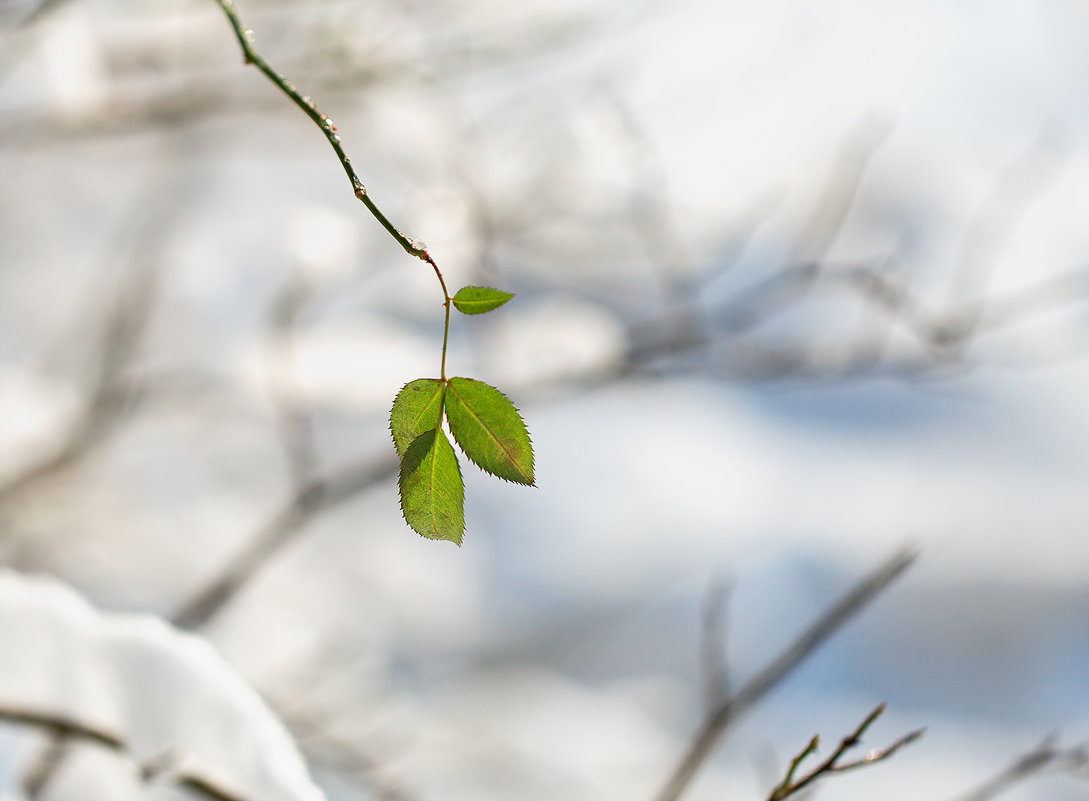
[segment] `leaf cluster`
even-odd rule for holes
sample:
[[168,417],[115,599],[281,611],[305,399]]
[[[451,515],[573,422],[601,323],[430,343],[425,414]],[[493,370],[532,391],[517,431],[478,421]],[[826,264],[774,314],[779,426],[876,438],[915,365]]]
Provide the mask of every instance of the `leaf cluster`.
[[[424,537],[461,543],[464,530],[464,485],[458,458],[443,428],[443,420],[464,455],[482,470],[507,481],[534,486],[533,452],[527,427],[513,403],[497,388],[468,377],[436,378],[421,378],[408,382],[396,396],[390,414],[390,430],[400,462],[399,485],[402,512],[408,525]],[[512,297],[509,293],[483,287],[463,287],[448,301],[465,314],[482,314],[497,308]]]

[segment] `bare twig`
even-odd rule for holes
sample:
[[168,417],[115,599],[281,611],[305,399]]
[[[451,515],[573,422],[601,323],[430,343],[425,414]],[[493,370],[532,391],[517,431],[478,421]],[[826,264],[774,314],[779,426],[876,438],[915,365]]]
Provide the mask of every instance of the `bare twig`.
[[[0,708],[0,720],[9,723],[33,727],[53,735],[53,743],[61,743],[74,740],[101,747],[129,757],[136,761],[124,740],[116,734],[101,727],[72,720],[62,716],[28,709]],[[192,771],[176,768],[177,760],[172,758],[167,765],[161,757],[142,765],[137,763],[140,775],[147,782],[162,778],[212,801],[243,801],[241,796],[225,790],[216,783]]]
[[958,797],[955,801],[987,801],[1000,795],[1025,779],[1047,772],[1063,772],[1081,776],[1089,780],[1089,746],[1085,745],[1063,748],[1056,744],[1054,736],[1048,736],[1035,748],[1019,757],[1010,765],[969,793]]
[[195,629],[203,627],[228,604],[258,571],[285,545],[297,536],[315,515],[342,503],[395,474],[396,464],[391,454],[363,460],[324,478],[312,480],[297,489],[292,497],[249,537],[243,550],[188,600],[181,605],[170,618],[180,628]]
[[711,583],[704,597],[701,620],[700,663],[705,697],[708,708],[713,708],[723,702],[729,695],[729,675],[726,651],[726,611],[729,591],[729,587],[720,577]]
[[660,792],[654,796],[656,801],[676,801],[683,793],[728,727],[766,695],[822,644],[869,604],[913,563],[915,552],[905,550],[898,553],[881,565],[830,608],[777,657],[730,697],[711,710],[694,736]]
[[[140,221],[129,249],[130,255],[121,289],[106,313],[93,361],[87,397],[79,416],[60,445],[8,480],[0,489],[0,505],[27,492],[85,458],[117,431],[126,414],[149,394],[147,382],[136,381],[127,375],[142,342],[152,311],[163,244],[170,226],[171,214],[197,184],[201,173],[185,167],[184,152],[201,144],[200,137],[170,142],[162,161],[167,165],[168,179],[157,169],[133,204],[126,220],[134,217]],[[69,737],[59,731],[50,740],[29,772],[25,782],[28,797],[35,798],[43,792],[67,758]]]
[[1025,152],[1017,156],[997,177],[970,224],[963,240],[957,269],[950,287],[949,305],[957,304],[968,292],[980,295],[978,303],[965,307],[965,313],[948,320],[957,323],[940,329],[941,338],[938,344],[957,351],[970,339],[984,309],[990,280],[1002,251],[1007,245],[1030,204],[1056,170],[1057,159],[1042,159],[1047,145],[1053,144],[1053,132],[1045,129]]
[[382,775],[381,763],[372,756],[366,753],[355,743],[334,734],[324,722],[311,716],[295,713],[284,717],[294,735],[305,745],[308,756],[317,767],[323,767],[343,775],[353,777],[359,784],[368,788],[379,801],[417,801],[417,795],[389,778]]
[[39,22],[51,13],[57,11],[70,0],[41,0],[31,9],[30,9],[18,23],[20,27],[29,27]]
[[859,725],[853,732],[841,740],[840,744],[832,754],[808,773],[796,779],[797,770],[807,757],[816,752],[819,745],[819,736],[815,735],[801,752],[793,758],[784,779],[776,786],[768,797],[768,801],[781,801],[793,795],[825,775],[856,769],[887,759],[904,747],[920,738],[925,730],[916,730],[904,736],[885,748],[872,750],[863,758],[844,763],[840,762],[841,757],[860,742],[862,735],[885,710],[885,704],[879,704]]
[[183,140],[169,140],[161,158],[164,165],[153,170],[122,216],[123,222],[108,252],[109,264],[116,261],[118,252],[128,252],[128,260],[114,296],[106,305],[106,311],[96,333],[84,401],[77,417],[60,443],[52,450],[40,456],[0,485],[0,505],[7,503],[82,460],[115,433],[120,424],[148,396],[149,382],[132,378],[130,373],[154,310],[163,251],[176,209],[199,185],[202,172],[193,169],[184,156],[201,146],[201,137],[187,137]]
[[77,418],[60,444],[53,450],[44,454],[0,485],[0,506],[65,469],[84,457],[96,446],[106,440],[140,396],[139,388],[124,379],[124,371],[129,365],[145,329],[151,305],[153,274],[144,263],[132,265],[103,323],[95,353],[95,363],[86,400]]
[[[974,338],[996,333],[1028,321],[1038,315],[1089,301],[1089,268],[1077,267],[1039,280],[1020,288],[999,294],[962,301],[943,310],[931,309],[906,286],[867,266],[860,266],[843,272],[844,285],[854,289],[876,308],[899,314],[899,323],[932,352],[936,361],[941,361],[941,349],[948,344],[951,331],[972,331]],[[961,341],[962,349],[968,341]]]
[[0,720],[15,724],[32,726],[41,730],[61,735],[65,735],[99,745],[108,749],[123,750],[125,745],[120,738],[104,728],[88,724],[72,721],[60,716],[28,709],[10,708],[0,708]]
[[860,125],[844,145],[809,218],[798,234],[781,268],[741,290],[727,303],[722,305],[714,314],[718,324],[731,332],[749,331],[804,298],[826,270],[827,255],[846,220],[851,206],[860,189],[867,168],[892,129],[885,121],[870,120]]
[[388,775],[385,766],[396,758],[390,751],[390,736],[380,736],[374,741],[381,744],[383,756],[373,754],[359,736],[340,733],[340,727],[355,721],[358,714],[343,692],[329,693],[330,686],[345,682],[348,695],[358,690],[358,675],[350,668],[359,657],[354,651],[347,657],[344,644],[351,638],[348,629],[327,632],[311,659],[303,666],[296,660],[285,659],[281,669],[275,669],[274,690],[265,682],[256,682],[264,687],[262,694],[291,732],[315,772],[331,771],[367,791],[368,796],[383,801],[419,801],[419,794]]
[[[1089,303],[1089,267],[1080,266],[986,298],[981,296],[942,309],[926,303],[906,284],[871,263],[838,265],[822,270],[811,289],[845,290],[861,298],[868,309],[886,314],[889,324],[909,333],[920,345],[918,352],[893,355],[888,353],[888,332],[855,334],[819,341],[793,338],[778,342],[752,336],[727,334],[714,341],[676,339],[662,325],[645,325],[639,330],[644,336],[632,344],[625,367],[629,370],[645,369],[661,356],[680,354],[713,345],[719,349],[711,369],[732,380],[764,380],[768,379],[831,380],[863,374],[886,374],[909,378],[948,375],[970,368],[963,358],[970,344],[1052,313]],[[950,332],[971,328],[972,335],[950,350]],[[799,266],[781,273],[782,282],[794,282],[793,272],[805,269]]]
[[266,392],[278,418],[280,439],[295,490],[305,486],[318,466],[317,450],[314,440],[314,421],[308,411],[298,403],[297,387],[284,387],[284,380],[294,382],[295,338],[297,319],[310,295],[310,287],[300,275],[294,274],[287,279],[273,300],[269,310],[264,363],[264,373]]

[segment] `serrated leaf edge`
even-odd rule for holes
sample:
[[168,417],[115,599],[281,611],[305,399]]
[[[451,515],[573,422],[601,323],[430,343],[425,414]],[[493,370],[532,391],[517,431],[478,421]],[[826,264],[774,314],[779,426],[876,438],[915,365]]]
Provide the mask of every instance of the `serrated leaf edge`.
[[[470,462],[486,473],[506,482],[522,486],[536,487],[535,476],[529,481],[525,482],[516,481],[497,474],[477,462],[465,449],[451,427],[451,432],[458,447]],[[483,384],[499,393],[510,405],[515,412],[522,426],[530,446],[530,461],[532,470],[534,459],[532,444],[532,438],[519,410],[505,393],[493,386],[484,382],[464,377],[454,377]],[[491,431],[458,395],[459,402],[480,424],[491,435]],[[525,475],[508,453],[507,457],[511,464],[515,466],[519,473]],[[451,392],[456,393],[451,383],[453,378],[446,381]],[[508,450],[502,446],[500,439],[492,435],[495,440],[505,452]],[[449,425],[448,410],[446,410],[447,421]]]
[[[455,451],[454,456],[455,466],[462,489],[462,504],[461,527],[456,540],[451,540],[445,537],[433,537],[421,532],[408,520],[405,509],[403,488],[401,487],[404,465],[403,457],[401,461],[401,467],[398,474],[398,494],[401,513],[406,525],[424,539],[435,541],[451,541],[459,548],[462,546],[466,529],[464,518],[464,478],[459,461],[457,460]],[[422,437],[435,432],[436,436],[441,435],[446,439],[440,426],[422,433],[410,443],[409,447]],[[434,493],[432,485],[432,498]],[[449,440],[446,441],[449,446]]]
[[[397,442],[393,430],[393,414],[397,401],[408,386],[417,381],[434,381],[438,384],[440,395],[446,391],[447,382],[442,379],[428,378],[417,378],[409,381],[404,384],[395,396],[393,404],[391,407],[388,422],[388,427],[395,449],[395,453],[397,450]],[[443,418],[442,408],[440,406],[440,412],[439,419],[440,425]],[[415,441],[415,437],[405,449],[405,453],[414,441]],[[403,452],[398,452],[398,458],[403,459]],[[429,429],[418,436],[420,436],[434,429]],[[418,421],[419,417],[412,421],[414,423]]]

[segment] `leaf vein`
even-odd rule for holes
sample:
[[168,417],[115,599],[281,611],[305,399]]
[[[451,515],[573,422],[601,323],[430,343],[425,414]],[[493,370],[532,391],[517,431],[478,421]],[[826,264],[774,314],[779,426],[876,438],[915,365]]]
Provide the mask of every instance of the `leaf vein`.
[[527,481],[531,481],[530,477],[517,462],[517,454],[506,445],[504,440],[500,439],[475,412],[470,405],[466,403],[455,387],[451,384],[450,389],[470,416],[476,421],[482,430],[486,432],[489,437],[500,449],[518,473],[524,477]]

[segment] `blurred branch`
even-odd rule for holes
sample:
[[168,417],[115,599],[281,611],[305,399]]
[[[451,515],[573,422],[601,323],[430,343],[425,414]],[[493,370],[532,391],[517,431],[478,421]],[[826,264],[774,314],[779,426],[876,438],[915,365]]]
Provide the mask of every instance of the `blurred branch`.
[[845,140],[808,219],[792,244],[786,263],[811,263],[815,273],[818,269],[816,265],[825,259],[843,228],[853,204],[860,191],[865,174],[877,152],[893,132],[894,125],[891,121],[874,115],[861,121]]
[[153,283],[151,273],[142,263],[131,267],[120,290],[103,322],[95,355],[95,365],[87,397],[77,418],[60,444],[0,484],[0,506],[88,456],[93,448],[106,440],[142,395],[141,388],[125,380],[124,374],[142,338],[149,315]]
[[0,707],[0,720],[14,724],[31,726],[58,735],[62,735],[80,739],[113,750],[124,750],[125,746],[121,739],[107,730],[87,724],[78,723],[59,716],[24,709]]
[[[170,617],[171,622],[181,628],[196,629],[203,627],[233,599],[282,547],[294,539],[314,516],[339,504],[395,474],[396,462],[390,457],[379,458],[351,465],[323,479],[311,481],[296,488],[294,495],[247,540],[247,545],[236,557],[225,564],[214,577],[203,586]],[[37,761],[27,782],[27,796],[32,799],[38,797],[65,761],[69,752],[69,740],[61,731],[50,742]]]
[[818,199],[814,204],[809,218],[796,236],[781,269],[741,290],[715,312],[715,322],[734,334],[750,330],[803,299],[825,271],[828,252],[842,229],[851,206],[859,191],[866,169],[892,130],[888,123],[872,120],[861,124],[843,146]]
[[724,701],[729,695],[729,675],[726,651],[726,616],[729,588],[722,579],[713,580],[706,593],[703,601],[701,621],[700,662],[706,705],[711,709]]
[[[215,783],[193,771],[177,769],[177,757],[170,755],[159,757],[142,764],[138,762],[122,738],[108,730],[69,719],[65,717],[32,710],[0,707],[0,720],[8,723],[33,727],[52,735],[55,743],[74,740],[98,746],[130,758],[137,763],[141,777],[146,782],[165,780],[211,801],[242,801],[242,797],[221,788]],[[37,791],[29,787],[26,791],[29,797],[36,795]],[[32,778],[23,784],[34,782]]]
[[654,796],[656,801],[675,801],[681,796],[728,727],[764,697],[845,624],[865,608],[914,562],[915,552],[901,551],[881,565],[830,608],[777,657],[763,668],[757,675],[729,697],[710,710],[703,723],[694,736],[660,792]]
[[[76,421],[60,446],[7,481],[0,489],[0,504],[7,502],[83,459],[118,430],[119,424],[136,404],[145,400],[153,388],[147,380],[136,380],[127,375],[145,334],[153,307],[162,249],[178,207],[194,188],[201,184],[202,171],[193,169],[185,157],[188,151],[201,146],[201,138],[188,137],[169,141],[159,164],[165,164],[170,177],[165,177],[160,169],[155,170],[122,218],[139,220],[121,290],[105,316],[94,357],[88,397]],[[27,796],[33,800],[42,794],[67,758],[70,740],[64,731],[56,730],[32,767],[24,783]],[[110,259],[116,258],[116,248],[110,248]]]
[[819,748],[819,736],[815,735],[809,742],[806,747],[793,758],[785,776],[780,784],[769,795],[767,801],[783,801],[822,777],[834,773],[843,772],[870,765],[888,758],[904,747],[920,738],[925,731],[920,729],[906,735],[885,748],[872,750],[863,758],[849,762],[841,763],[840,759],[849,750],[859,743],[863,734],[885,710],[885,704],[880,704],[864,719],[854,731],[843,739],[835,751],[826,759],[802,777],[794,778],[801,763]]
[[1089,779],[1089,746],[1083,745],[1066,748],[1057,747],[1054,736],[1049,736],[1042,741],[1039,746],[1017,758],[1013,763],[973,791],[957,798],[956,801],[987,801],[1000,795],[1022,781],[1046,772],[1063,772]]
[[997,177],[970,224],[962,242],[958,266],[950,286],[949,303],[953,304],[969,293],[978,294],[981,299],[957,319],[958,327],[946,329],[945,347],[956,347],[969,340],[984,310],[990,280],[999,259],[1031,202],[1056,171],[1058,158],[1042,159],[1048,145],[1053,143],[1054,137],[1052,131],[1044,130],[1026,151],[1015,158]]
[[630,172],[632,185],[627,195],[626,211],[632,235],[637,239],[649,265],[654,271],[660,287],[663,304],[669,307],[680,300],[676,269],[692,260],[676,217],[675,203],[670,198],[670,173],[660,149],[628,101],[616,87],[604,86],[601,93],[611,109],[632,151]]
[[[154,170],[121,217],[125,231],[117,236],[117,244],[108,249],[108,259],[115,261],[118,250],[129,249],[129,258],[114,298],[109,302],[96,336],[85,399],[77,417],[60,443],[0,484],[0,506],[77,463],[114,433],[118,425],[146,396],[150,388],[146,382],[134,380],[127,374],[143,340],[153,310],[162,248],[171,224],[171,216],[184,192],[177,187],[176,181],[188,172],[188,181],[192,182],[193,174],[182,166],[185,160],[172,145],[161,158],[171,178],[165,178],[160,169]],[[128,230],[127,222],[133,219],[139,220],[136,232]],[[187,140],[182,148],[191,148],[196,140]]]
[[[660,326],[643,326],[634,331],[625,370],[643,370],[661,357],[714,346],[718,350],[710,369],[733,380],[761,380],[783,378],[826,381],[874,372],[909,377],[940,374],[956,367],[965,369],[964,355],[971,343],[1039,318],[1048,313],[1089,303],[1089,267],[1076,267],[1016,289],[939,308],[926,303],[908,285],[870,263],[826,268],[811,287],[845,291],[860,298],[868,309],[884,314],[888,325],[908,332],[920,345],[918,352],[895,355],[888,354],[888,332],[866,331],[821,342],[809,338],[776,342],[748,335],[726,334],[716,339],[674,339]],[[784,271],[783,282],[794,282],[793,273],[806,270],[801,265]]]
[[[368,88],[391,85],[431,89],[437,84],[493,69],[497,70],[583,42],[601,26],[590,13],[578,10],[532,14],[528,8],[521,19],[486,24],[477,15],[470,26],[438,26],[417,14],[407,15],[396,24],[410,23],[420,31],[426,42],[426,59],[411,49],[391,47],[388,31],[330,27],[316,47],[279,59],[282,69],[327,99],[357,98]],[[224,116],[267,113],[283,105],[275,96],[233,91],[223,81],[218,67],[191,53],[172,58],[154,36],[119,38],[103,45],[111,60],[110,83],[101,103],[88,113],[74,114],[46,103],[4,109],[0,116],[0,139],[6,146],[30,149],[70,146],[74,139],[123,137],[183,127],[195,127]],[[0,46],[0,83],[48,31],[45,25],[32,25],[72,0],[43,0]],[[151,29],[171,27],[189,28],[196,22],[197,11],[179,27],[178,8],[164,10],[141,8],[140,21]],[[288,13],[298,14],[297,3],[265,3],[255,4],[254,15],[265,19],[270,7],[285,6]],[[136,75],[125,71],[120,65],[137,65]],[[292,24],[292,40],[298,43],[297,24]],[[158,68],[153,74],[146,70],[148,63]],[[203,30],[192,38],[206,40]]]
[[297,713],[284,716],[285,722],[300,742],[309,741],[305,745],[309,759],[315,764],[356,780],[360,785],[365,786],[379,801],[416,801],[417,796],[381,774],[381,765],[375,758],[362,751],[358,744],[346,740],[333,734],[327,725],[311,716]]
[[979,336],[997,332],[1021,323],[1040,313],[1086,302],[1089,298],[1089,267],[1079,267],[1040,280],[1021,288],[986,299],[982,297],[952,305],[941,311],[929,309],[909,288],[867,267],[860,267],[844,274],[845,283],[878,307],[899,314],[901,324],[927,346],[938,350],[957,342],[964,344],[969,330]]
[[[327,770],[367,791],[369,796],[386,801],[415,801],[419,796],[385,774],[384,765],[395,760],[389,744],[396,738],[384,733],[372,739],[382,744],[383,757],[370,753],[357,733],[341,734],[336,730],[346,723],[351,725],[358,713],[358,706],[351,702],[359,688],[359,676],[347,668],[345,656],[346,646],[353,638],[353,626],[327,632],[322,645],[305,665],[286,658],[281,669],[283,673],[273,680],[274,690],[266,684],[261,692],[291,732],[310,765],[317,771]],[[339,684],[344,688],[338,692],[328,691]],[[351,660],[359,659],[353,649]]]
[[1089,302],[1089,267],[1079,267],[1034,282],[1024,287],[987,298],[981,297],[950,306],[944,310],[932,310],[906,286],[870,268],[861,267],[844,273],[844,285],[866,298],[875,307],[887,311],[906,330],[913,334],[928,351],[928,358],[935,366],[949,362],[956,346],[963,348],[974,339],[1022,324],[1043,313]]
[[[266,392],[278,418],[280,439],[296,491],[309,481],[317,466],[317,454],[314,439],[314,422],[310,414],[297,402],[298,388],[294,383],[295,336],[297,319],[310,295],[310,287],[299,273],[288,277],[270,305],[264,353],[264,373]],[[284,382],[291,382],[293,386],[285,387]]]
[[20,27],[29,27],[39,22],[49,15],[68,3],[71,0],[39,0],[39,2],[26,13],[18,23]]
[[314,479],[296,489],[292,497],[249,537],[242,551],[177,609],[170,619],[179,628],[198,629],[204,626],[227,605],[257,572],[285,545],[294,539],[315,516],[346,501],[396,474],[397,465],[392,453],[361,460],[322,478]]
[[[859,190],[866,167],[889,130],[879,121],[860,127],[843,148],[838,164],[781,266],[735,290],[708,312],[694,290],[679,309],[664,308],[656,318],[630,326],[627,361],[621,372],[660,368],[662,358],[684,357],[687,369],[698,365],[731,380],[764,380],[769,379],[832,380],[870,373],[892,374],[910,378],[967,369],[965,358],[968,348],[982,337],[1089,299],[1089,268],[1075,269],[996,296],[988,290],[989,277],[1017,222],[1056,167],[1057,159],[1049,156],[1047,132],[998,176],[965,234],[951,291],[944,303],[926,303],[893,267],[903,262],[899,244],[883,256],[860,263],[836,265],[826,259]],[[756,329],[789,309],[801,316],[828,292],[845,292],[861,305],[858,330],[816,342],[812,336],[775,339],[757,334]],[[891,335],[897,329],[907,332],[921,347],[916,351],[890,351]],[[715,325],[701,332],[691,324],[683,328],[674,322],[677,317],[691,321],[706,318]]]

